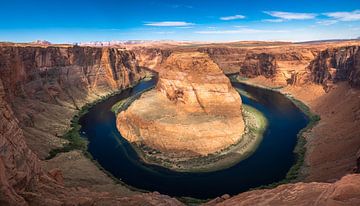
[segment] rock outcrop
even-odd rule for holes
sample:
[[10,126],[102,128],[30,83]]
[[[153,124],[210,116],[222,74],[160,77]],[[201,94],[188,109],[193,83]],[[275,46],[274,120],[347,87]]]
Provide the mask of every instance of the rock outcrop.
[[295,205],[309,205],[326,206],[331,205],[338,206],[342,205],[355,206],[360,204],[360,174],[354,174],[345,176],[335,183],[305,183],[287,184],[279,186],[273,189],[260,190],[256,190],[243,193],[230,198],[217,198],[203,205],[206,206],[215,206],[213,205],[222,206],[251,206],[255,205],[259,206],[272,205],[280,206]]
[[18,193],[22,191],[32,183],[34,182],[34,178],[42,171],[39,165],[39,160],[36,156],[27,146],[21,129],[18,124],[18,120],[14,115],[10,106],[5,100],[5,87],[4,89],[1,79],[0,82],[0,205],[26,205],[25,200]]
[[242,118],[241,105],[241,100],[239,95],[232,87],[229,80],[218,67],[206,54],[195,52],[191,53],[185,52],[183,53],[173,53],[162,65],[160,71],[159,79],[155,90],[143,94],[140,99],[135,101],[127,110],[120,113],[117,119],[117,126],[122,135],[131,142],[146,145],[157,150],[171,152],[186,152],[192,155],[206,155],[223,149],[239,141],[244,130],[244,122]]
[[[112,91],[124,88],[140,79],[140,72],[137,65],[138,53],[115,48],[98,48],[60,45],[30,45],[24,46],[19,44],[7,45],[1,44],[0,49],[0,205],[182,205],[178,200],[156,193],[148,193],[132,195],[116,195],[106,192],[96,192],[78,182],[76,187],[67,186],[67,176],[57,169],[46,170],[40,164],[46,164],[37,157],[45,158],[50,149],[61,146],[63,140],[57,137],[69,127],[69,121],[79,107]],[[359,137],[359,82],[359,46],[338,46],[334,43],[326,44],[286,45],[279,47],[256,46],[235,48],[219,46],[204,47],[198,50],[204,51],[227,73],[239,72],[247,56],[249,64],[262,53],[274,56],[276,63],[275,75],[268,76],[271,83],[278,82],[295,84],[299,87],[287,87],[285,91],[308,104],[312,110],[320,114],[322,119],[319,124],[305,135],[308,140],[306,158],[308,174],[306,181],[332,181],[344,177],[333,183],[307,183],[285,184],[272,189],[249,191],[233,197],[226,195],[208,203],[223,205],[359,205],[360,178],[358,174],[343,176],[347,173],[360,172]],[[176,111],[172,115],[180,117],[189,113],[193,114],[218,112],[217,106],[204,97],[200,97],[201,106],[192,98],[197,92],[189,81],[178,81],[185,73],[172,71],[165,74],[162,82],[158,85],[156,94],[146,93],[140,98],[155,95],[162,102],[170,102],[166,105],[160,104],[152,108],[142,107],[159,113],[159,106],[166,110]],[[163,63],[176,49],[166,51],[162,49],[153,56],[150,51],[140,58],[141,66],[155,68]],[[79,154],[77,158],[65,152],[53,165],[59,165],[58,160],[80,162],[84,157]],[[327,87],[334,85],[334,89],[325,94],[319,85],[306,84],[312,81]],[[212,84],[211,93],[227,88],[225,83],[219,80],[221,87]],[[203,79],[207,83],[212,83],[218,76],[209,75],[211,79]],[[141,120],[144,125],[150,122],[146,119],[135,119],[134,122]],[[183,126],[181,131],[191,131],[192,128]],[[168,132],[163,126],[154,129]],[[314,91],[314,86],[320,90],[319,94]],[[265,76],[260,69],[259,76]],[[340,81],[348,81],[352,88],[346,83]],[[184,109],[175,110],[179,106]],[[193,105],[186,108],[186,104]],[[148,124],[149,128],[154,125]],[[155,104],[159,102],[149,102]]]
[[172,51],[171,49],[152,48],[138,47],[132,50],[135,54],[135,55],[140,67],[150,69],[156,71],[159,67],[166,59],[168,57],[171,55]]
[[10,104],[16,116],[25,132],[26,140],[31,149],[41,158],[45,158],[50,150],[54,148],[62,145],[63,141],[57,137],[66,131],[70,120],[76,111],[88,102],[94,101],[102,96],[126,87],[134,83],[140,79],[140,73],[134,53],[132,52],[114,48],[102,48],[58,46],[41,47],[37,46],[0,46],[0,79],[2,80],[5,90],[5,98]]
[[[42,167],[40,158],[45,158],[51,149],[62,145],[64,140],[58,138],[69,126],[71,118],[79,107],[104,95],[128,86],[139,80],[141,75],[133,52],[109,48],[100,48],[61,46],[47,47],[31,46],[0,45],[0,205],[45,205],[80,204],[109,201],[122,202],[122,200],[114,200],[111,194],[96,193],[80,187],[76,188],[65,188],[62,181],[62,172],[58,170],[52,170],[47,173]],[[167,202],[162,195],[160,199],[154,195],[149,195],[149,201]],[[130,198],[135,204],[145,200],[146,194],[143,199],[135,197]]]
[[332,84],[341,81],[348,81],[351,86],[360,88],[360,46],[349,46],[347,47],[343,47],[327,49],[320,52],[318,56],[312,61],[308,67],[311,73],[311,77],[313,82],[324,85],[325,87],[329,87]]
[[261,53],[259,54],[248,54],[245,59],[240,69],[240,75],[242,75],[246,77],[253,77],[257,76],[262,75],[268,78],[274,77],[277,71],[277,65],[276,60],[274,55],[265,53]]

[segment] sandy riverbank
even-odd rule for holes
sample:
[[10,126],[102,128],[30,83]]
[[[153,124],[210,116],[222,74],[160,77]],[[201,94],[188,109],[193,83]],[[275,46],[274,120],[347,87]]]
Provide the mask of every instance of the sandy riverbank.
[[299,100],[304,103],[310,108],[311,112],[321,116],[321,121],[310,130],[303,134],[307,142],[305,146],[306,148],[305,161],[301,171],[304,181],[308,182],[315,181],[332,182],[353,171],[356,166],[357,153],[359,152],[360,138],[360,130],[358,129],[360,124],[360,90],[353,88],[346,82],[340,82],[336,84],[326,93],[321,85],[309,83],[297,86],[285,86],[281,88],[269,79],[261,76],[245,81],[250,84],[272,88],[278,88],[277,90],[283,94],[290,95],[294,98]]
[[142,145],[132,145],[138,154],[143,161],[149,164],[153,164],[168,168],[175,171],[188,172],[209,172],[224,169],[230,167],[249,156],[255,151],[262,140],[263,134],[267,125],[267,121],[261,112],[247,105],[243,105],[243,114],[246,127],[243,136],[239,142],[221,151],[205,156],[201,156],[190,158],[182,158],[176,157],[172,158],[171,155],[153,149]]

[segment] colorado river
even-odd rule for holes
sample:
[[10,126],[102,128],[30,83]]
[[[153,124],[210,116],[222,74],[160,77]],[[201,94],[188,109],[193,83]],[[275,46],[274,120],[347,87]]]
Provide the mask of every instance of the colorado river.
[[308,118],[289,99],[279,93],[238,83],[233,83],[234,87],[244,90],[253,98],[241,95],[243,103],[251,106],[262,112],[268,120],[268,125],[262,141],[256,151],[248,158],[227,169],[208,173],[186,173],[173,171],[157,166],[143,164],[130,144],[121,136],[116,127],[116,116],[110,109],[115,103],[138,92],[151,87],[155,84],[155,80],[141,82],[133,88],[125,90],[119,94],[93,106],[79,121],[82,127],[81,132],[89,141],[88,150],[96,161],[105,169],[125,183],[134,187],[151,191],[155,191],[172,196],[187,196],[204,199],[229,194],[234,195],[252,188],[276,182],[284,178],[296,159],[293,151],[297,141],[297,133],[308,124]]

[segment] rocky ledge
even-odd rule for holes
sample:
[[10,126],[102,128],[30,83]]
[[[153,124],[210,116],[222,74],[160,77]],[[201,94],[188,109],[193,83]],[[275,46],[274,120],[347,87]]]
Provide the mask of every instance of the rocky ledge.
[[206,54],[197,52],[188,52],[184,53],[173,53],[161,66],[159,74],[159,79],[155,90],[144,93],[138,100],[134,101],[128,109],[120,113],[117,118],[117,127],[122,135],[130,142],[143,147],[141,148],[150,148],[155,151],[168,154],[174,157],[193,157],[204,156],[224,149],[240,141],[244,132],[244,122],[241,109],[242,105],[241,99],[238,93],[232,87],[229,80],[220,69]]

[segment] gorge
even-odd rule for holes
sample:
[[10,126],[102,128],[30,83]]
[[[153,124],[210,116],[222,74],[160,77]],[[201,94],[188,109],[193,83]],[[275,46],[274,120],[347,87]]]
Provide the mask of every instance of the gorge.
[[[144,75],[140,67],[146,67],[159,72],[159,67],[172,53],[183,52],[204,52],[226,73],[238,73],[248,83],[270,87],[304,102],[310,107],[311,111],[321,116],[320,122],[310,130],[305,132],[304,136],[307,141],[303,166],[297,183],[284,184],[272,189],[257,189],[231,197],[226,195],[204,204],[213,205],[217,204],[230,205],[241,202],[245,205],[251,205],[264,198],[271,204],[312,204],[316,201],[319,205],[334,204],[342,204],[355,205],[359,203],[359,184],[360,178],[358,174],[348,174],[359,171],[359,109],[359,45],[358,41],[305,44],[297,44],[287,43],[279,45],[253,44],[235,44],[203,45],[188,47],[181,46],[153,48],[142,47],[127,49],[112,47],[84,47],[65,45],[26,45],[5,43],[0,46],[1,142],[0,174],[1,190],[0,203],[16,205],[29,205],[93,204],[112,205],[126,201],[135,204],[141,203],[183,205],[180,201],[158,193],[140,193],[116,183],[98,168],[78,150],[68,151],[58,154],[50,160],[45,160],[51,150],[69,144],[68,140],[59,138],[69,127],[72,116],[84,105],[113,92],[135,85]],[[243,162],[256,156],[256,152]],[[89,149],[93,141],[89,137]]]
[[[128,141],[132,143],[142,144],[163,154],[157,155],[176,163],[179,164],[184,161],[195,161],[190,157],[207,156],[225,150],[232,145],[236,145],[239,141],[244,141],[244,122],[242,113],[241,100],[239,94],[232,88],[229,80],[209,57],[202,53],[183,53],[172,53],[162,65],[159,74],[159,78],[155,89],[145,93],[137,100],[130,105],[126,110],[119,113],[117,120],[117,126],[119,130]],[[191,165],[191,170],[195,169],[196,165]],[[182,160],[175,160],[178,158]]]

